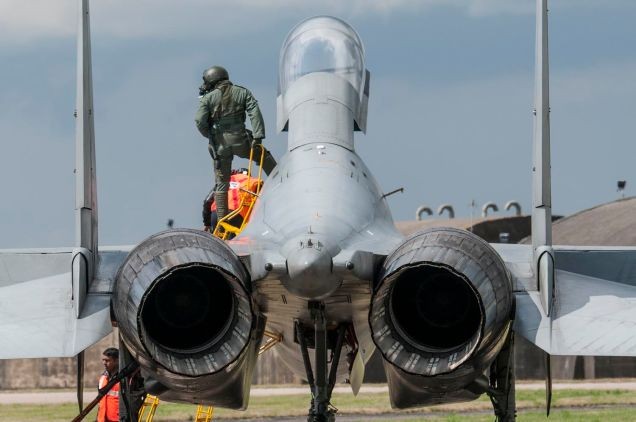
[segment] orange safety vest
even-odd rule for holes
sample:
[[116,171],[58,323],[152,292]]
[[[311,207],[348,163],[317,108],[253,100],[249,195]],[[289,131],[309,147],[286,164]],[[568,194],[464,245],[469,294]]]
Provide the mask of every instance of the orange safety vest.
[[[119,399],[120,383],[116,383],[113,387],[100,401],[97,418],[97,422],[119,422]],[[104,372],[100,377],[98,386],[101,389],[109,382],[108,373]]]
[[[239,207],[243,195],[247,195],[248,194],[240,190],[240,188],[247,190],[251,192],[256,192],[259,184],[258,178],[250,177],[249,179],[246,174],[239,173],[231,175],[230,180],[228,194],[228,209],[231,211],[235,210]],[[247,213],[247,208],[240,211],[240,214],[244,219]],[[211,211],[216,211],[216,201],[213,201],[211,205]]]

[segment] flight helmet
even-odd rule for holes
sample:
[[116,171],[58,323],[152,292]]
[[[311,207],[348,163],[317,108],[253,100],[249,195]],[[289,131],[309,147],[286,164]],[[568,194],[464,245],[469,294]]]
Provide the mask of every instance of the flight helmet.
[[201,87],[203,90],[208,91],[212,90],[216,85],[220,81],[229,79],[229,75],[226,69],[220,66],[212,66],[204,71],[202,76],[203,80],[203,84]]

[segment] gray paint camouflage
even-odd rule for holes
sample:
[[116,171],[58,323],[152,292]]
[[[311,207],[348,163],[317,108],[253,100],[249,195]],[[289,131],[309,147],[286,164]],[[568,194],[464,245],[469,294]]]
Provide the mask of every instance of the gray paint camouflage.
[[[292,369],[304,376],[303,364],[294,336],[294,319],[311,326],[308,300],[322,300],[327,321],[352,323],[362,361],[368,360],[375,348],[372,337],[382,336],[382,323],[376,333],[367,319],[380,267],[395,265],[393,275],[404,265],[422,265],[421,255],[455,269],[466,265],[461,246],[464,236],[441,230],[446,245],[424,245],[415,238],[404,239],[396,230],[386,201],[370,172],[354,150],[353,135],[356,119],[367,119],[360,114],[366,97],[337,75],[318,71],[299,78],[279,98],[279,128],[289,130],[287,155],[266,182],[249,225],[239,237],[228,243],[233,253],[224,258],[231,261],[240,258],[250,274],[245,283],[260,311],[267,317],[268,329],[283,335],[283,342],[277,346],[279,355]],[[635,276],[636,248],[616,247],[609,248],[553,246],[554,273],[545,273],[546,267],[538,268],[533,258],[536,248],[546,246],[547,241],[537,245],[492,245],[479,260],[504,262],[509,282],[492,282],[496,279],[474,278],[497,298],[513,294],[517,303],[513,329],[549,353],[636,356],[636,295]],[[14,251],[0,251],[0,337],[13,340],[0,345],[0,358],[74,356],[110,331],[110,300],[113,289],[124,285],[120,268],[128,266],[137,269],[153,266],[156,257],[151,247],[142,254],[125,256],[131,247],[100,248],[99,254],[88,242],[75,249]],[[394,353],[388,349],[385,364],[392,374],[389,387],[393,405],[463,400],[469,397],[443,379],[462,375],[467,380],[481,375],[486,369],[475,360],[442,377],[406,374],[390,362]],[[84,117],[78,156],[78,188],[95,187],[92,120]],[[210,401],[245,403],[249,388],[216,390],[213,384],[207,390],[190,393],[187,382],[170,384],[165,376],[166,388],[179,391],[179,401],[200,401],[202,391]],[[220,256],[202,252],[198,237],[174,229],[161,239],[187,253],[174,253],[175,262],[197,254],[197,262],[212,265]],[[96,239],[96,219],[78,218],[78,237]],[[91,116],[92,106],[80,85],[79,116]],[[343,359],[337,367],[337,380],[349,377],[347,362]],[[253,348],[240,380],[248,380],[255,353]],[[342,25],[337,19],[321,17],[309,22]],[[502,349],[499,342],[485,351],[489,360]],[[399,261],[384,262],[387,256],[400,249]],[[82,9],[82,31],[87,31],[87,10]],[[497,302],[482,296],[482,301],[494,311]],[[544,136],[541,158],[543,164],[548,157]],[[426,367],[428,373],[436,373],[434,358]],[[493,330],[482,333],[482,338],[502,335]],[[549,185],[549,173],[534,182]],[[545,14],[545,0],[538,0],[540,14]],[[544,200],[546,189],[535,188],[535,193]],[[142,362],[151,376],[154,362]],[[135,297],[122,298],[121,303],[133,305]],[[96,211],[83,206],[81,211],[96,216]],[[415,357],[403,367],[415,367]],[[462,276],[473,281],[468,273]]]

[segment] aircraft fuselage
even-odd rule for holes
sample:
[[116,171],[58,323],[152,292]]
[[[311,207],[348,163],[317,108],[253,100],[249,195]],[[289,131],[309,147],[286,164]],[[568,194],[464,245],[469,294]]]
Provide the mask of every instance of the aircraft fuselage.
[[[373,283],[373,253],[384,250],[387,254],[403,238],[395,228],[386,202],[370,171],[356,153],[340,145],[321,142],[311,142],[296,148],[283,157],[265,185],[249,224],[243,233],[233,242],[254,251],[254,247],[278,251],[280,263],[269,273],[263,274],[261,268],[251,268],[258,305],[267,318],[269,329],[283,335],[283,342],[277,349],[284,361],[298,374],[304,376],[305,370],[294,339],[294,319],[311,326],[311,317],[308,307],[308,301],[321,301],[325,303],[325,313],[330,327],[345,322],[353,323],[363,356],[369,356],[374,348],[369,333],[367,318]],[[359,257],[365,249],[370,251],[367,257]],[[338,372],[343,372],[346,368],[344,361]]]

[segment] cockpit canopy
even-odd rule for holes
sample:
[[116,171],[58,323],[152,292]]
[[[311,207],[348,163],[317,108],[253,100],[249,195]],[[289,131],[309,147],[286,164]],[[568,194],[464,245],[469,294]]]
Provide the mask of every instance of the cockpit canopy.
[[339,76],[351,83],[361,99],[364,90],[365,78],[365,65],[364,50],[361,40],[354,29],[342,20],[328,16],[318,16],[304,21],[297,25],[288,35],[281,50],[279,69],[279,95],[284,94],[291,85],[298,79],[307,74],[315,72],[328,72]]

